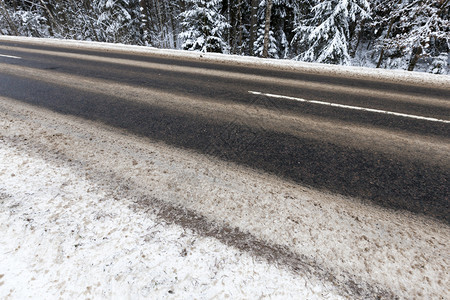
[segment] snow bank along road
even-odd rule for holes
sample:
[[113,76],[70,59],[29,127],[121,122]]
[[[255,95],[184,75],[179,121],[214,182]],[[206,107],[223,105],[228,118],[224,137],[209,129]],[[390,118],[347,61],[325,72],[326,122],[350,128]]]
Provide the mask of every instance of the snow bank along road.
[[[357,298],[403,298],[444,299],[449,297],[448,250],[446,243],[449,237],[450,105],[450,81],[448,76],[375,71],[271,62],[266,60],[232,58],[206,54],[161,53],[156,50],[139,50],[133,47],[0,37],[0,101],[2,153],[21,153],[59,165],[82,177],[139,215],[145,214],[190,230],[201,237],[211,237],[231,247],[275,265],[292,275],[288,280],[312,282],[308,295]],[[13,189],[0,182],[1,198],[10,199]],[[0,167],[8,164],[7,158],[18,156],[3,154]]]

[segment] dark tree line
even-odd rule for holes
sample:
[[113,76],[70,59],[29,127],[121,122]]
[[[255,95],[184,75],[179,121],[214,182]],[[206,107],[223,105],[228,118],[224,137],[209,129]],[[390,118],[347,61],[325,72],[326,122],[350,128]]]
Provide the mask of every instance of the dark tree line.
[[399,68],[414,70],[420,65],[422,70],[437,73],[448,73],[448,56],[450,45],[450,0],[90,0],[0,0],[0,34],[72,39],[154,46],[160,48],[170,48],[298,60],[324,63],[362,65],[386,68]]

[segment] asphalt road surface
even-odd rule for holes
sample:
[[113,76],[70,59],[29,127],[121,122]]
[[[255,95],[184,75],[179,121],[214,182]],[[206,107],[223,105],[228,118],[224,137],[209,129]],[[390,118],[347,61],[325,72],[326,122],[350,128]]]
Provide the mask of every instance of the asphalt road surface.
[[0,41],[0,95],[65,114],[101,122],[127,131],[134,134],[273,174],[290,181],[317,189],[359,198],[381,206],[431,216],[449,224],[450,138],[450,88],[422,85],[411,85],[389,81],[360,79],[254,67],[229,63],[216,63],[194,59],[186,59],[113,51],[100,51],[5,41]]

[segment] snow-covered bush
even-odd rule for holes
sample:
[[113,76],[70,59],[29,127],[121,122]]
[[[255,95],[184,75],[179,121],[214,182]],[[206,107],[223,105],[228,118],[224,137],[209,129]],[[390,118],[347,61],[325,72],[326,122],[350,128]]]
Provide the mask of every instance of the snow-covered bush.
[[438,56],[434,58],[431,65],[428,70],[429,73],[438,74],[449,74],[449,67],[448,63],[449,59],[449,54],[447,53],[443,53]]

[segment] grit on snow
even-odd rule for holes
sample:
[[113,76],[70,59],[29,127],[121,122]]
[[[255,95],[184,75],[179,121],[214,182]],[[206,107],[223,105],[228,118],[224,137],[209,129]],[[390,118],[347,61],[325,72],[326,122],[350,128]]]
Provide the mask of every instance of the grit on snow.
[[[440,299],[449,299],[448,250],[449,227],[435,220],[371,206],[362,202],[316,191],[284,181],[275,177],[135,136],[97,123],[58,114],[5,98],[0,98],[0,288],[0,298],[87,298],[201,298],[237,298],[324,299],[385,297]],[[184,209],[218,230],[211,236],[196,228],[195,217],[189,226],[182,226],[180,213]],[[226,241],[230,228],[243,233],[247,240]],[[275,253],[261,253],[254,247],[246,247],[247,243],[259,244]],[[173,215],[162,215],[163,206],[172,207]],[[141,203],[135,199],[159,199],[153,202]],[[288,254],[295,256],[293,260],[282,258]]]
[[0,243],[0,298],[5,299],[41,298],[48,299],[60,296],[66,299],[96,297],[137,299],[141,297],[162,298],[200,298],[210,299],[215,297],[246,298],[258,298],[268,295],[283,298],[301,297],[310,299],[328,297],[335,299],[337,295],[328,295],[321,286],[314,285],[304,279],[224,245],[212,238],[204,238],[176,225],[168,225],[151,215],[136,212],[128,207],[125,199],[117,201],[109,197],[86,179],[78,177],[70,168],[60,167],[10,148],[4,142],[0,142],[0,202],[1,208],[0,219],[2,239]]

